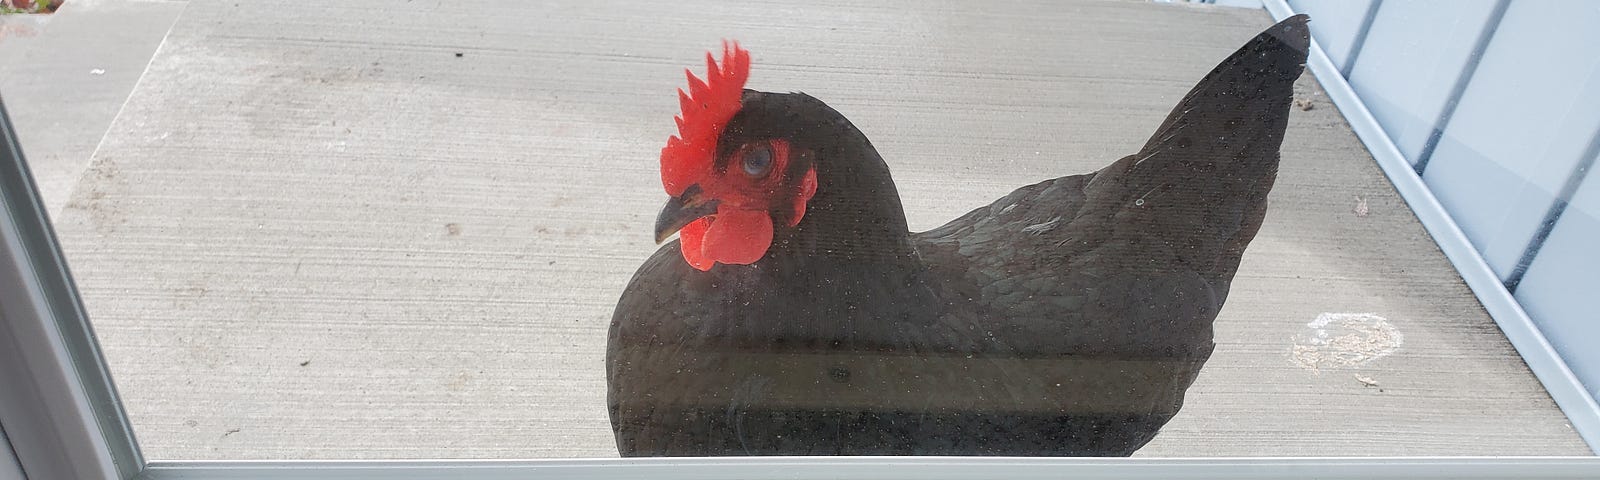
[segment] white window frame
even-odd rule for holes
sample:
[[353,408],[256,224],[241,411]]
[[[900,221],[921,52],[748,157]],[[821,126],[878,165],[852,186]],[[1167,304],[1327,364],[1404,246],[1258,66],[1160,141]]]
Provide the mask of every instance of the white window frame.
[[[1190,478],[1497,478],[1600,479],[1600,458],[1594,457],[1139,458],[811,457],[652,459],[325,461],[147,461],[142,456],[12,128],[0,100],[0,245],[0,480],[110,479],[123,480],[234,479],[507,479],[536,478],[779,479],[820,478],[850,479],[1089,478],[1145,479]],[[1406,163],[1324,53],[1314,42],[1308,65],[1405,198],[1586,441],[1594,448],[1600,434],[1600,409],[1501,285]],[[1279,20],[1293,14],[1283,0],[1264,0],[1266,8]]]

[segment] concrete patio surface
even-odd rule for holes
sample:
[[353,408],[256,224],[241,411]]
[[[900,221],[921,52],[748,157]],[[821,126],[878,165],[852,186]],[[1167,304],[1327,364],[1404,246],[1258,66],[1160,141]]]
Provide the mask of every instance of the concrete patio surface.
[[[869,136],[892,167],[913,229],[927,229],[1038,179],[1091,171],[1138,148],[1177,101],[1211,66],[1272,22],[1262,10],[1098,0],[981,5],[964,1],[807,5],[784,1],[414,2],[355,1],[284,4],[196,0],[185,7],[59,212],[56,225],[144,451],[151,459],[461,458],[614,457],[604,401],[604,346],[611,307],[632,272],[652,250],[651,223],[663,200],[655,158],[673,126],[681,75],[723,38],[737,38],[755,54],[751,89],[808,92],[840,110]],[[1140,456],[1591,455],[1307,73],[1297,88],[1305,109],[1294,111],[1266,224],[1248,251],[1216,327],[1217,347],[1181,412]],[[9,69],[0,92],[14,91]]]

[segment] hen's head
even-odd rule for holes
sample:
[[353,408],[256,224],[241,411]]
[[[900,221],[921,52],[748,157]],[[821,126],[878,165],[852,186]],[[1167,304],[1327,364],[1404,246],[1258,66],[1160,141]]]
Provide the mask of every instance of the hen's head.
[[811,148],[796,140],[795,132],[779,128],[788,112],[768,94],[743,90],[750,68],[750,54],[735,43],[725,43],[720,66],[711,54],[707,54],[708,75],[704,82],[688,72],[688,91],[679,90],[682,113],[676,118],[680,134],[669,139],[661,154],[661,172],[665,189],[672,198],[658,217],[655,228],[658,243],[678,232],[684,259],[698,270],[708,270],[716,264],[752,264],[764,257],[772,245],[776,228],[795,228],[806,214],[807,204],[816,193],[818,181]]

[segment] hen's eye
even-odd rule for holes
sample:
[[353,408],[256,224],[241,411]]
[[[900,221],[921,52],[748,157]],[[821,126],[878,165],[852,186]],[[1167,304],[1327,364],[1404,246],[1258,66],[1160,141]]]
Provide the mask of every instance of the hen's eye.
[[742,155],[741,161],[744,172],[750,176],[755,177],[760,177],[766,175],[772,167],[773,159],[773,154],[770,147],[766,145],[760,145],[745,151]]

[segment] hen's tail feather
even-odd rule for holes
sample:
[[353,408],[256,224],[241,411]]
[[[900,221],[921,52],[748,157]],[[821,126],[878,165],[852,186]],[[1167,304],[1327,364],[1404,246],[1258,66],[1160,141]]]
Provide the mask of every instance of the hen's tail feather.
[[1178,104],[1138,154],[1126,157],[1097,172],[1084,188],[1085,202],[1070,230],[1115,243],[1131,242],[1132,248],[1151,249],[1149,261],[1166,254],[1216,280],[1230,280],[1243,246],[1252,238],[1264,214],[1265,198],[1276,175],[1280,149],[1293,97],[1293,86],[1303,70],[1309,42],[1306,15],[1295,15],[1261,33],[1214,68]]

